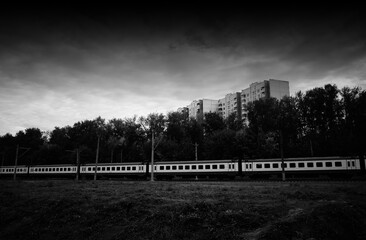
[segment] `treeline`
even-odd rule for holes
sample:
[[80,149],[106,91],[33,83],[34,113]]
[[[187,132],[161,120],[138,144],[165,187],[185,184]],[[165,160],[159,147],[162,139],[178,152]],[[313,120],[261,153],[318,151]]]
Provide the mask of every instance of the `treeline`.
[[[81,163],[94,163],[96,158],[97,144],[99,139],[99,162],[150,162],[152,133],[154,133],[155,161],[172,161],[195,160],[197,147],[197,159],[230,159],[269,158],[280,157],[282,143],[283,157],[333,156],[364,156],[366,147],[366,91],[356,88],[348,88],[338,89],[336,85],[328,84],[321,88],[315,88],[304,93],[299,92],[293,97],[286,97],[280,100],[272,98],[259,100],[247,105],[247,119],[239,119],[234,113],[225,120],[216,113],[207,113],[202,124],[188,117],[185,113],[171,112],[166,115],[154,113],[144,117],[106,120],[100,117],[75,123],[73,126],[55,127],[51,132],[44,132],[36,128],[29,128],[24,131],[20,131],[14,136],[7,134],[0,137],[0,143],[2,158],[2,165],[14,165],[16,146],[20,146],[18,163],[27,165],[68,163],[75,164],[75,150],[79,148]],[[31,149],[22,156],[25,148]]]

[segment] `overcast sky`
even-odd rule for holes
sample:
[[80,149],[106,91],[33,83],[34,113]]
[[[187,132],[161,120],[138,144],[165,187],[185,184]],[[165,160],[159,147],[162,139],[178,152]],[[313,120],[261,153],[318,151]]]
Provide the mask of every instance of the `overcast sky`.
[[168,11],[134,12],[130,9],[118,10],[103,12],[94,11],[50,12],[31,12],[1,14],[0,20],[0,136],[8,132],[12,134],[30,127],[36,127],[44,131],[51,130],[56,126],[72,125],[76,122],[101,116],[106,119],[131,117],[135,115],[144,116],[152,112],[166,113],[188,105],[193,100],[202,98],[219,99],[230,93],[247,88],[249,84],[271,78],[290,81],[290,95],[300,90],[305,91],[328,83],[335,84],[340,88],[345,86],[366,88],[366,30],[361,11],[350,10],[325,12],[321,11],[282,12],[239,10],[241,9],[206,11]]

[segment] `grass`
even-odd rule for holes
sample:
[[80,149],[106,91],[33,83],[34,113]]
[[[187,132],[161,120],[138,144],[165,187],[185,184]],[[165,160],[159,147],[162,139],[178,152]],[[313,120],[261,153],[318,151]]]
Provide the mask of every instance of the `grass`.
[[366,239],[366,184],[362,182],[345,182],[284,183],[226,182],[161,182],[85,181],[77,182],[69,180],[31,181],[20,181],[16,182],[2,180],[0,184],[0,239],[134,239],[304,239]]

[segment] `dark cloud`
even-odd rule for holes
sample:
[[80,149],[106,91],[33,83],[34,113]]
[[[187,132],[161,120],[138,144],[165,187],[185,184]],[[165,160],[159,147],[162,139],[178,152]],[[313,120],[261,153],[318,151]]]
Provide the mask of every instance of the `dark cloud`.
[[[64,114],[69,120],[87,114],[101,115],[97,111],[105,113],[122,111],[125,115],[141,114],[153,108],[171,110],[185,105],[197,98],[220,98],[227,93],[244,89],[252,82],[272,78],[288,80],[292,89],[298,90],[329,81],[339,82],[343,77],[347,83],[365,84],[366,40],[365,22],[361,9],[333,9],[303,8],[299,11],[276,8],[253,8],[249,6],[242,8],[227,5],[214,8],[202,4],[198,6],[184,5],[169,9],[148,6],[137,8],[126,6],[122,9],[76,8],[69,10],[66,6],[47,11],[34,10],[10,11],[0,15],[0,87],[1,99],[0,114],[8,116],[2,123],[11,122],[16,116],[27,119],[50,119],[42,125],[52,127],[53,122]],[[18,111],[14,106],[21,102],[26,104],[28,111]],[[26,126],[23,120],[16,126]]]

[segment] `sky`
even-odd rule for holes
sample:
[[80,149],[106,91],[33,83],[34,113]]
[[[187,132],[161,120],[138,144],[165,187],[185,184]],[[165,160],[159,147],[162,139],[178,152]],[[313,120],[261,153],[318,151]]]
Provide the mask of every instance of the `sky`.
[[188,105],[194,100],[205,98],[210,99],[221,99],[228,93],[241,91],[252,83],[270,79],[278,79],[290,81],[290,95],[330,83],[341,88],[345,86],[366,88],[366,26],[361,9],[303,9],[299,11],[276,11],[251,8],[219,8],[215,9],[199,8],[193,10],[177,7],[169,10],[132,8],[112,9],[83,9],[39,11],[30,10],[3,12],[0,16],[0,136],[9,133],[15,135],[18,131],[33,127],[52,132],[55,126],[62,127],[100,116],[105,119],[146,116],[150,113],[166,113]]

